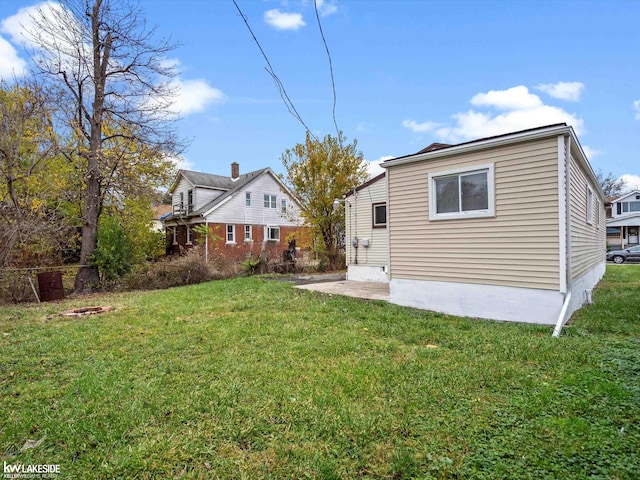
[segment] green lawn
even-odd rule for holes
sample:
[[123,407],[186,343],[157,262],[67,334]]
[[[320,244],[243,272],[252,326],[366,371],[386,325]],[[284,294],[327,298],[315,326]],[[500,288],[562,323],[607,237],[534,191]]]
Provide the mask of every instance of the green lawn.
[[[284,283],[256,278],[234,279],[160,291],[101,296],[26,307],[6,307],[0,311],[0,457],[6,464],[60,464],[60,478],[430,478],[631,479],[640,477],[640,265],[609,266],[606,278],[594,293],[595,304],[580,311],[557,339],[550,336],[553,328],[457,318],[385,304],[299,291]],[[62,310],[92,304],[113,305],[115,312],[71,320],[57,315]],[[20,451],[27,440],[44,440],[39,447]]]

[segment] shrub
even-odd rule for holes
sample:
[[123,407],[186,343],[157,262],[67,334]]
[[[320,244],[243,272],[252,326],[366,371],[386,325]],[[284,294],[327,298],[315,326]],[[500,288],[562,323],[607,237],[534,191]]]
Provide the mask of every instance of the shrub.
[[103,216],[98,234],[97,247],[93,255],[92,262],[99,269],[101,282],[111,282],[129,272],[136,261],[133,244],[121,225],[119,219],[114,216]]
[[206,262],[201,248],[195,247],[183,256],[167,257],[164,261],[153,262],[137,265],[125,276],[118,283],[117,290],[143,290],[164,289],[177,286],[195,284],[215,279],[221,278]]

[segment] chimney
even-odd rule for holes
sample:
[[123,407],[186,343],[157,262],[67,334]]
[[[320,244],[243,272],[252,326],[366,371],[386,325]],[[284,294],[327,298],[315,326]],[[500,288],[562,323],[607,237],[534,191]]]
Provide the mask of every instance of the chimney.
[[239,165],[237,162],[233,162],[231,165],[231,178],[234,180],[238,178],[239,176]]

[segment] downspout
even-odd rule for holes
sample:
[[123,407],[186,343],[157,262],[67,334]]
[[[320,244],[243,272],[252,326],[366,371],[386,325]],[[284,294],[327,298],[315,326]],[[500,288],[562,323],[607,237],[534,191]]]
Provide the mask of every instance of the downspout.
[[565,135],[564,140],[565,147],[564,150],[565,187],[565,252],[566,258],[565,265],[566,291],[564,301],[553,332],[552,336],[558,338],[563,327],[567,320],[566,316],[568,311],[572,296],[571,284],[572,274],[571,237],[571,228],[570,221],[571,217],[570,200],[570,187],[571,179],[570,177],[571,139],[570,135]]
[[354,201],[354,213],[355,233],[354,240],[352,245],[353,245],[355,252],[354,254],[355,256],[354,264],[357,265],[358,263],[358,237],[357,208],[357,191],[355,186],[353,191]]
[[208,248],[209,230],[208,225],[208,221],[205,221],[206,230],[205,239],[205,263],[208,263],[209,259],[208,253],[209,249]]

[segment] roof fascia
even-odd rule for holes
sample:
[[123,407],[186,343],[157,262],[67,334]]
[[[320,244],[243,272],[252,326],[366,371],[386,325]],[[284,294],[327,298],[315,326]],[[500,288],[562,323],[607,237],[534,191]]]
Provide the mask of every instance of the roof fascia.
[[180,179],[180,177],[184,178],[192,187],[196,186],[186,177],[182,171],[181,169],[177,174],[175,179],[168,191],[168,193],[173,193],[177,187],[179,183]]
[[572,128],[568,126],[556,126],[554,127],[549,127],[538,130],[508,135],[498,138],[489,139],[433,151],[420,154],[416,154],[396,159],[387,160],[381,163],[381,167],[385,168],[417,162],[467,153],[494,147],[506,145],[560,135],[572,133]]
[[615,203],[619,202],[624,201],[629,197],[636,195],[640,195],[640,190],[633,190],[619,197],[612,201],[611,202],[612,204]]

